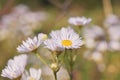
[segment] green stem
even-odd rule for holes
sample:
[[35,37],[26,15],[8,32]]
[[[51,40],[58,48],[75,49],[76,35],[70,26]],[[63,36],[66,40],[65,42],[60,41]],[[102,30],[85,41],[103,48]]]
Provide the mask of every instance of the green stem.
[[72,75],[73,67],[73,61],[72,57],[73,59],[72,54],[71,52],[70,57],[70,64],[69,62],[70,66],[70,80],[74,79],[73,78],[73,73]]
[[37,53],[36,55],[41,61],[42,62],[49,67],[49,66],[43,58]]
[[54,76],[55,80],[57,80],[57,73],[58,72],[54,71]]
[[21,76],[15,79],[12,80],[20,80]]

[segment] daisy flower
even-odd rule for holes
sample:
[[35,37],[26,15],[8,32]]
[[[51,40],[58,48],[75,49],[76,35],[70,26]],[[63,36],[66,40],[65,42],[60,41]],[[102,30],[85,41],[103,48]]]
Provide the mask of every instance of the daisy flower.
[[45,40],[48,38],[47,34],[41,33],[39,33],[38,36],[38,38],[42,38],[40,39]]
[[41,33],[42,34],[39,34],[37,38],[36,35],[33,39],[29,38],[25,41],[23,41],[21,45],[17,47],[17,51],[21,53],[26,53],[31,52],[35,50],[42,44],[43,40],[42,41],[43,37],[41,36],[45,35]]
[[14,59],[10,59],[8,62],[6,67],[4,67],[6,68],[2,70],[1,76],[6,77],[10,79],[15,79],[19,77],[20,75],[21,77],[21,75],[24,71],[25,67],[27,63],[27,55],[23,54],[24,55],[15,56]]
[[45,47],[52,51],[63,51],[64,49],[59,47],[54,41],[55,40],[49,39],[48,39],[44,41]]
[[21,80],[40,80],[41,76],[41,69],[37,69],[39,70],[32,68],[30,68],[29,72],[25,71],[25,73],[23,73]]
[[79,48],[82,44],[83,46],[83,43],[81,39],[81,37],[78,37],[80,36],[76,33],[75,33],[73,29],[69,27],[65,28],[60,29],[62,30],[52,31],[50,34],[50,35],[53,40],[53,42],[55,42],[59,47],[64,48],[70,49],[77,48]]
[[83,26],[90,23],[92,19],[90,18],[86,19],[88,18],[82,17],[71,17],[71,19],[70,17],[68,21],[71,25],[72,24],[76,26],[78,26],[82,25]]

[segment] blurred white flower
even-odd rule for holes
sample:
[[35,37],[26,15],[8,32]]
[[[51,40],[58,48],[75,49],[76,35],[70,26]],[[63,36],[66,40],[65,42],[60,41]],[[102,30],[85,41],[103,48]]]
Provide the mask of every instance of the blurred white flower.
[[38,35],[38,39],[39,38],[43,40],[46,40],[48,38],[47,34],[41,33],[39,33]]
[[36,35],[33,39],[29,38],[25,41],[23,41],[21,45],[17,47],[17,51],[21,53],[26,53],[31,52],[35,50],[42,44],[43,40],[42,41],[41,37],[38,36],[37,38]]
[[110,41],[109,45],[110,49],[111,51],[111,49],[114,50],[120,51],[120,42],[118,41]]
[[98,51],[94,51],[91,56],[91,59],[98,63],[102,61],[103,60],[103,56],[102,53],[101,53]]
[[19,4],[21,5],[17,5],[17,6],[13,8],[12,13],[13,14],[17,16],[23,15],[27,13],[28,12],[30,12],[30,9],[28,8],[29,7],[23,4]]
[[8,62],[6,67],[4,67],[6,68],[2,70],[2,72],[1,76],[6,77],[10,79],[14,79],[19,77],[20,76],[21,76],[24,71],[25,67],[27,63],[27,55],[23,54],[22,55],[16,56],[15,55],[14,59],[10,59]]
[[52,51],[63,51],[65,49],[60,47],[53,41],[55,40],[49,39],[48,39],[44,41],[45,47]]
[[82,25],[83,26],[90,23],[92,20],[93,19],[89,18],[88,19],[84,17],[72,17],[70,18],[69,18],[68,22],[71,24],[78,26]]
[[102,28],[98,26],[95,25],[91,27],[85,27],[83,31],[83,36],[86,38],[84,39],[90,38],[94,39],[105,35],[105,34]]
[[11,13],[10,14],[2,16],[1,19],[1,24],[5,26],[6,27],[16,27],[16,25],[18,22],[18,18]]
[[105,19],[104,23],[105,27],[111,27],[115,25],[119,25],[118,24],[120,25],[120,20],[118,16],[114,15],[110,15]]
[[46,13],[44,12],[45,13],[41,12],[30,12],[25,14],[21,16],[20,15],[19,21],[20,19],[20,24],[32,24],[30,25],[34,24],[38,24],[41,20],[42,21],[46,19]]
[[94,39],[90,38],[87,38],[85,42],[85,46],[88,48],[95,48],[97,43],[96,43]]
[[81,37],[78,37],[80,36],[76,33],[75,32],[72,28],[68,27],[66,28],[62,28],[62,29],[58,31],[59,30],[55,31],[52,31],[50,34],[51,38],[52,36],[53,42],[55,42],[59,47],[64,48],[70,49],[77,48],[78,48],[83,45],[83,40],[82,42]]
[[41,80],[41,69],[38,69],[38,70],[34,68],[30,68],[29,72],[25,71],[22,76],[21,80]]
[[110,39],[115,40],[120,40],[120,24],[119,26],[115,26],[111,27],[108,28],[108,33],[110,37]]
[[102,52],[107,50],[108,46],[106,41],[100,41],[96,47],[97,51],[102,51]]

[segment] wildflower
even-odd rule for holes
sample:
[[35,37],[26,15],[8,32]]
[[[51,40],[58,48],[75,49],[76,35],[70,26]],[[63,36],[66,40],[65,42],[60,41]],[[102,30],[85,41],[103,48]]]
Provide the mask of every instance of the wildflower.
[[107,47],[107,42],[105,41],[100,41],[98,45],[97,46],[97,50],[100,51],[106,51],[108,46]]
[[39,36],[37,38],[36,35],[33,39],[29,38],[25,41],[22,42],[22,45],[18,46],[17,48],[18,52],[22,53],[26,53],[31,52],[37,49],[43,41],[41,37],[39,37],[41,35],[37,35]]
[[99,26],[93,25],[95,26],[89,27],[84,28],[83,34],[86,39],[89,38],[96,39],[96,38],[104,36],[105,34],[102,28]]
[[14,59],[10,59],[8,62],[6,67],[4,67],[6,68],[2,70],[2,72],[1,76],[6,77],[10,79],[15,79],[19,77],[20,75],[21,77],[21,75],[24,71],[27,61],[27,55],[23,54],[22,55],[16,56],[15,55]]
[[21,4],[13,8],[12,13],[13,14],[19,16],[23,15],[31,11],[29,10],[31,9],[27,8],[29,7],[23,4]]
[[109,43],[110,50],[113,49],[111,50],[115,50],[119,51],[120,49],[120,42],[118,41],[111,40]]
[[32,68],[29,69],[29,74],[26,70],[25,73],[23,73],[21,80],[40,80],[41,78],[41,69],[37,69],[39,70]]
[[93,52],[91,56],[92,60],[93,60],[98,63],[102,61],[103,60],[103,56],[102,53],[98,52],[100,51],[97,51]]
[[88,19],[84,17],[71,17],[71,19],[70,17],[68,21],[71,25],[72,24],[76,26],[81,26],[82,25],[83,26],[90,23],[91,22],[91,18],[88,18]]
[[95,48],[96,44],[97,44],[94,39],[90,38],[87,38],[85,42],[85,46],[88,48]]
[[52,36],[53,42],[55,42],[59,47],[64,48],[71,49],[75,48],[79,48],[82,44],[83,46],[83,43],[81,39],[81,37],[78,37],[80,36],[76,33],[74,31],[72,28],[68,27],[69,28],[62,28],[62,29],[58,31],[59,30],[55,31],[52,31],[50,34],[51,38]]
[[112,27],[112,26],[120,24],[120,21],[119,16],[113,15],[114,14],[107,16],[107,17],[104,22],[105,27]]
[[119,29],[120,31],[120,26],[119,25],[117,26],[109,27],[108,29],[108,33],[110,37],[110,39],[114,40],[118,40],[119,42],[120,38],[120,33]]
[[52,39],[48,39],[44,41],[45,47],[52,51],[63,51],[64,49],[59,47]]
[[59,65],[56,63],[52,63],[51,66],[50,66],[53,71],[56,72],[60,69]]
[[39,38],[43,40],[46,40],[47,39],[47,35],[43,33],[39,33],[38,35],[38,39]]

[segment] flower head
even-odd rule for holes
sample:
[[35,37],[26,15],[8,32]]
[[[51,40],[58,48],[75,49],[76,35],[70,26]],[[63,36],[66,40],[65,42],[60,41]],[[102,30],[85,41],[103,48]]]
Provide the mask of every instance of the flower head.
[[45,47],[52,51],[63,51],[65,49],[60,47],[53,41],[55,40],[52,39],[48,39],[44,41]]
[[38,39],[39,38],[43,40],[46,40],[47,39],[47,35],[43,33],[39,33],[38,35]]
[[6,68],[2,70],[2,72],[1,76],[6,77],[10,79],[14,79],[20,77],[18,76],[22,76],[21,75],[24,71],[27,61],[27,55],[23,54],[22,55],[16,56],[15,55],[14,59],[10,59],[8,62],[6,67],[4,67]]
[[23,41],[21,45],[17,47],[18,52],[22,53],[26,53],[31,52],[38,48],[43,41],[41,36],[40,38],[38,34],[38,37],[35,36],[33,39],[29,38],[25,41]]
[[72,28],[68,27],[69,28],[62,28],[62,29],[58,31],[59,30],[55,31],[52,31],[50,34],[51,38],[52,36],[53,42],[55,42],[59,47],[64,48],[71,49],[75,48],[79,48],[83,43],[81,39],[81,37],[79,37],[79,35],[77,33],[76,34]]
[[91,22],[91,18],[88,18],[88,19],[84,17],[71,17],[71,19],[70,17],[68,21],[71,25],[72,24],[76,26],[78,26],[82,25],[83,26],[90,23]]
[[41,76],[41,69],[37,69],[39,70],[32,68],[30,68],[29,72],[29,74],[26,70],[25,73],[23,73],[21,80],[40,80]]

